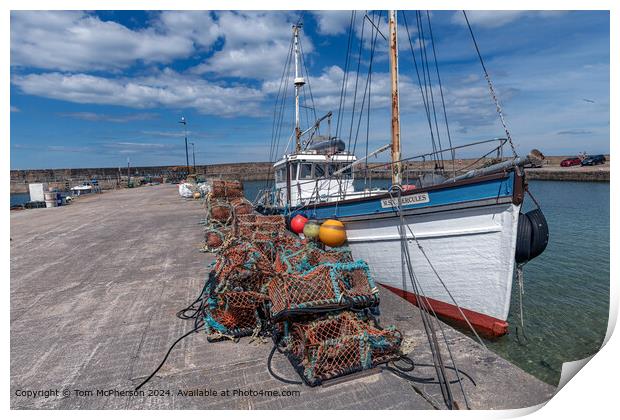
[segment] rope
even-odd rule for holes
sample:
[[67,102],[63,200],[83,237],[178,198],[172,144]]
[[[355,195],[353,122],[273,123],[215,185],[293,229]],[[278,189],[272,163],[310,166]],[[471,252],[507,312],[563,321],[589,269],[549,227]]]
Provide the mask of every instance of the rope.
[[[454,408],[452,392],[446,377],[445,367],[437,339],[434,327],[429,318],[429,314],[426,310],[426,304],[423,299],[418,299],[418,307],[431,352],[438,380],[444,400],[449,410]],[[391,199],[393,203],[397,203],[397,207],[400,223],[398,230],[401,238],[401,258],[403,282],[407,273],[414,292],[416,296],[423,297],[418,288],[418,283],[412,267],[406,235],[404,216],[402,212],[401,191],[400,187],[392,187],[390,190]],[[393,188],[397,188],[398,192],[398,200],[395,201],[392,194]]]
[[434,59],[436,72],[440,91],[442,105],[445,124],[449,143],[449,148],[451,149],[453,172],[454,176],[456,176],[455,159],[455,152],[452,148],[452,143],[448,120],[445,103],[441,79],[439,69],[434,39],[429,11],[427,9],[427,16],[429,31]]
[[[523,270],[525,264],[517,264],[516,274],[519,290],[519,302],[520,324],[520,330],[518,325],[517,327],[516,336],[518,341],[520,345],[525,345],[529,340],[525,333],[524,320],[523,305],[524,283],[524,279]],[[521,337],[523,337],[523,342],[521,341]]]
[[512,151],[514,158],[518,156],[505,120],[503,114],[501,106],[496,94],[492,83],[484,62],[483,58],[481,54],[475,37],[471,26],[466,13],[464,9],[462,12],[466,21],[471,37],[473,42],[487,82],[490,94],[495,104],[497,113],[498,113],[500,120],[505,132]]

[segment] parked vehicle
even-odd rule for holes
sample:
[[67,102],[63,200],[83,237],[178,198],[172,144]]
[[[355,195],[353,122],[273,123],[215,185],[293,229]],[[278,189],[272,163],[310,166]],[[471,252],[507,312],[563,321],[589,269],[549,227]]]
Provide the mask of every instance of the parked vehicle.
[[561,161],[560,166],[563,167],[567,167],[579,165],[583,162],[582,161],[579,157],[571,157]]
[[604,155],[594,155],[588,157],[581,162],[581,166],[592,166],[600,164],[605,164],[606,160]]

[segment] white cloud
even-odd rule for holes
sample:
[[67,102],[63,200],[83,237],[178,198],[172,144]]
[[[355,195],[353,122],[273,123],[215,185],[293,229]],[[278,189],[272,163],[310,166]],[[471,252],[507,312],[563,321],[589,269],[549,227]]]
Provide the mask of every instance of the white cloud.
[[[478,10],[474,11],[466,11],[468,20],[472,26],[476,26],[488,28],[497,28],[505,25],[525,16],[535,16],[554,17],[566,13],[563,11],[487,11]],[[453,13],[452,22],[461,25],[466,26],[466,21],[461,10]]]
[[151,120],[157,118],[157,114],[147,113],[142,113],[118,115],[114,115],[89,112],[72,112],[68,113],[59,113],[60,116],[78,119],[88,121],[100,121],[122,123],[136,121]]
[[198,46],[208,48],[223,34],[221,27],[214,18],[212,12],[206,11],[163,11],[155,22],[154,25],[162,30],[162,32],[174,34],[190,39]]
[[262,111],[260,104],[264,94],[259,90],[241,86],[227,86],[214,84],[198,77],[180,75],[169,68],[155,75],[130,79],[122,78],[117,79],[81,74],[43,73],[12,77],[12,83],[20,88],[24,93],[33,95],[79,103],[117,105],[138,108],[151,108],[160,106],[170,108],[193,108],[204,114],[224,116],[245,115],[259,115]]
[[[235,77],[268,80],[281,73],[289,52],[290,43],[292,35],[291,28],[292,23],[296,21],[296,16],[286,12],[220,12],[217,16],[217,22],[223,42],[223,47],[202,63],[191,70],[196,74],[211,73],[224,77]],[[313,51],[313,46],[309,37],[305,37],[302,32],[302,40],[304,53],[309,53]]]
[[116,70],[128,67],[136,62],[153,63],[167,63],[176,58],[188,56],[193,50],[193,38],[169,31],[164,31],[151,27],[139,30],[132,30],[118,23],[110,21],[103,21],[94,15],[83,12],[65,11],[13,11],[11,15],[11,66],[24,66],[55,70],[72,71]]
[[350,23],[351,15],[351,11],[314,11],[313,14],[317,22],[318,32],[323,35],[337,35],[347,33]]

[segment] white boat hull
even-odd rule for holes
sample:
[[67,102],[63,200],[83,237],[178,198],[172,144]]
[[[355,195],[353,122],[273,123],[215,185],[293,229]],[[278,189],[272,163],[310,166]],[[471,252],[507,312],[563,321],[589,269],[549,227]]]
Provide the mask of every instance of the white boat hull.
[[[491,335],[501,335],[506,333],[513,277],[518,218],[520,206],[511,202],[405,216],[405,222],[411,229],[417,240],[407,231],[408,244],[413,269],[419,285],[420,293],[429,299],[432,307],[438,314],[456,321],[464,321],[456,305],[462,309],[470,322],[481,332]],[[368,262],[376,281],[415,303],[416,298],[409,277],[403,278],[401,259],[401,245],[399,232],[400,218],[396,215],[392,217],[352,221],[346,223],[348,242],[354,257]],[[437,273],[445,284],[445,288],[438,278]]]

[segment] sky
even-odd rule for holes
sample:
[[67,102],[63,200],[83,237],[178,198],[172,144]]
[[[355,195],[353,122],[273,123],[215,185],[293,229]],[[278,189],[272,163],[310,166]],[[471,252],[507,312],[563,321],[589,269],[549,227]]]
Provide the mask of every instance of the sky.
[[[386,35],[386,11],[356,11],[349,40],[352,11],[269,11],[265,12],[205,11],[11,11],[11,146],[11,169],[127,166],[128,158],[132,166],[181,165],[185,163],[184,126],[178,122],[185,116],[189,142],[194,143],[197,164],[262,161],[283,153],[293,127],[292,73],[286,74],[287,98],[278,132],[279,149],[270,153],[278,91],[290,48],[292,24],[301,21],[304,61],[309,81],[302,93],[302,129],[329,111],[334,111],[332,128],[361,158],[367,146],[372,151],[390,141],[388,43],[379,35],[373,45],[371,20]],[[534,147],[549,155],[568,155],[580,152],[609,153],[609,12],[603,11],[470,11],[468,17],[518,152],[523,155]],[[398,16],[401,124],[403,157],[432,151],[432,140],[461,145],[468,142],[505,136],[462,12],[434,11],[421,13],[422,31],[417,30],[415,10]],[[438,121],[432,138],[411,52],[420,58],[424,50],[429,60],[429,82],[421,88],[432,89]],[[373,67],[370,85],[370,113],[365,95],[369,66]],[[448,123],[446,128],[441,98],[442,93]],[[362,119],[359,115],[362,101],[366,105]],[[464,152],[458,157],[473,157]]]

